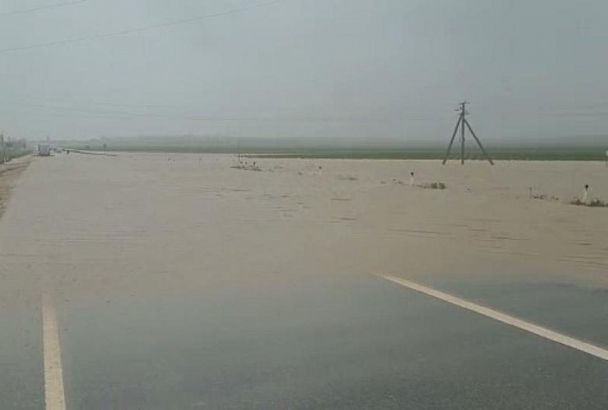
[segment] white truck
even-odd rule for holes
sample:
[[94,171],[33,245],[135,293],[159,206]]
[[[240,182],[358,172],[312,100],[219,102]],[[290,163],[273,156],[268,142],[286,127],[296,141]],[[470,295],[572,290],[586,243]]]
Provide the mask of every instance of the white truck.
[[37,147],[37,155],[40,156],[50,156],[51,150],[51,146],[48,144],[38,144]]

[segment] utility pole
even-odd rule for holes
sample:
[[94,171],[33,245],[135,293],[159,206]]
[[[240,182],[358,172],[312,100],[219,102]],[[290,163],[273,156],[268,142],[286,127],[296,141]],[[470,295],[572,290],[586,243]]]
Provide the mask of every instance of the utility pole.
[[460,122],[461,128],[461,151],[460,153],[461,165],[464,165],[465,145],[465,127],[464,129],[466,110],[466,106],[467,102],[463,101],[460,105],[461,118]]
[[479,139],[474,132],[469,122],[466,118],[466,115],[470,113],[466,110],[467,101],[460,102],[457,109],[455,110],[459,112],[458,119],[451,138],[444,158],[442,164],[446,163],[449,157],[453,143],[459,128],[460,128],[460,137],[461,141],[460,152],[460,156],[461,164],[464,165],[465,153],[465,125],[480,148],[484,156],[492,166],[494,163],[485,150]]
[[1,164],[5,163],[6,159],[5,151],[4,136],[3,134],[0,134],[0,148],[1,152],[0,159],[0,164]]

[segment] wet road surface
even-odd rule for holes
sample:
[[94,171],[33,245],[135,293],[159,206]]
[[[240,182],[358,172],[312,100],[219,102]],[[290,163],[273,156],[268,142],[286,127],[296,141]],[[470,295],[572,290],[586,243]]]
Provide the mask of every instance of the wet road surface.
[[[44,409],[42,293],[48,294],[57,316],[66,407],[70,409],[209,409],[496,408],[605,408],[608,403],[608,362],[399,286],[372,275],[346,272],[342,264],[332,265],[310,240],[324,241],[299,225],[301,236],[282,236],[266,225],[273,219],[254,202],[234,205],[209,191],[197,191],[191,186],[174,185],[167,169],[151,175],[146,163],[122,163],[110,170],[103,159],[64,158],[33,164],[22,181],[0,226],[2,299],[0,353],[0,398],[5,409]],[[608,291],[550,282],[511,283],[507,280],[478,282],[429,277],[429,285],[605,347],[608,343],[607,322]],[[398,275],[409,276],[406,268]]]

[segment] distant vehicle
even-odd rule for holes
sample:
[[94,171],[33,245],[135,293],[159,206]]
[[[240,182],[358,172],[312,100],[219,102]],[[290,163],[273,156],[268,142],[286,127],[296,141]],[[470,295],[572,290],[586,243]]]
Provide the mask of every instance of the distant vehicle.
[[37,155],[40,156],[50,156],[51,152],[51,146],[48,144],[38,144],[37,147]]

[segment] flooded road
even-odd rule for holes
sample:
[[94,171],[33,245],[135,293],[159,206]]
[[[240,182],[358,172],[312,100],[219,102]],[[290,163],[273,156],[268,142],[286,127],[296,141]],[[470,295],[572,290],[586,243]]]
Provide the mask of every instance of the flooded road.
[[[42,295],[48,295],[57,323],[60,358],[66,409],[125,409],[444,408],[605,408],[608,401],[608,362],[383,280],[377,273],[411,276],[428,285],[604,347],[608,345],[608,292],[596,281],[580,284],[533,269],[510,274],[500,255],[478,269],[499,272],[494,276],[462,272],[467,266],[458,264],[438,234],[398,235],[373,215],[395,198],[431,201],[426,192],[385,191],[380,181],[344,179],[344,165],[333,171],[325,164],[323,174],[304,163],[291,170],[264,163],[262,173],[230,168],[232,159],[224,156],[122,154],[115,158],[72,155],[36,160],[23,176],[0,223],[1,281],[0,399],[10,408],[45,409],[45,367],[49,328],[44,325]],[[413,254],[432,244],[441,262],[429,260],[429,271],[421,271]],[[393,213],[395,226],[406,223]]]

